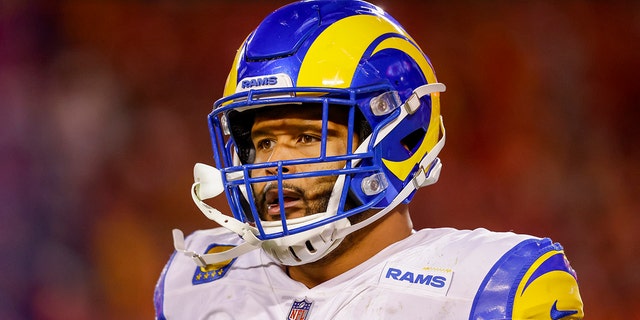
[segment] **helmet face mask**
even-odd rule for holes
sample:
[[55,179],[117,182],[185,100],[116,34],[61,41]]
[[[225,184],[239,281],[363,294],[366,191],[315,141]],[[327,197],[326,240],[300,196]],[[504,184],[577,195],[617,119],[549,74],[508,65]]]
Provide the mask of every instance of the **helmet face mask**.
[[[249,109],[241,112],[231,106],[231,111],[219,113],[213,112],[210,116],[210,125],[214,137],[224,137],[222,123],[228,123],[233,127],[227,130],[230,134],[225,140],[223,151],[217,154],[221,159],[221,163],[232,164],[225,167],[218,165],[227,180],[225,185],[232,186],[228,191],[227,198],[236,200],[229,203],[239,210],[233,213],[239,220],[254,223],[259,230],[264,230],[262,224],[273,219],[265,217],[265,206],[281,205],[280,212],[286,212],[284,206],[286,194],[294,193],[305,202],[317,199],[318,205],[309,208],[306,214],[325,213],[329,212],[333,216],[339,213],[340,217],[347,217],[355,213],[344,209],[328,208],[332,192],[340,192],[338,203],[341,208],[348,208],[353,199],[349,194],[349,189],[338,190],[333,187],[336,180],[342,175],[349,179],[356,173],[379,172],[375,167],[356,165],[363,160],[372,157],[371,152],[355,151],[358,145],[360,132],[366,132],[371,130],[361,128],[363,120],[355,104],[336,104],[335,98],[329,99],[325,97],[323,103],[308,103],[272,105]],[[259,123],[265,123],[264,119],[276,119],[281,118],[288,119],[288,123],[305,121],[304,133],[313,135],[318,140],[312,147],[300,152],[298,157],[285,159],[271,154],[259,155],[266,151],[255,151],[265,147],[260,146],[262,137],[270,133],[274,136],[278,135],[273,126],[258,125],[260,132],[267,131],[256,136],[255,128],[256,118]],[[282,220],[283,225],[278,227],[286,233],[291,234],[307,230],[308,226],[292,230],[290,220],[283,214],[278,220]],[[332,185],[319,193],[306,190],[317,186],[307,181]],[[276,238],[282,235],[264,233],[264,239]],[[287,130],[286,125],[281,131],[298,133],[297,129]],[[227,177],[242,177],[233,181]],[[312,127],[308,126],[310,121],[316,125]],[[224,145],[214,140],[216,146]],[[266,204],[267,192],[270,199]],[[274,193],[279,195],[274,200]],[[273,222],[265,225],[274,226]],[[366,210],[362,207],[358,212]]]
[[[444,91],[444,85],[438,83],[426,56],[396,21],[377,7],[362,1],[304,1],[283,7],[265,19],[239,49],[228,78],[224,97],[215,102],[209,121],[215,160],[233,216],[229,217],[247,225],[265,250],[282,264],[295,265],[316,261],[336,247],[344,236],[369,224],[402,203],[408,203],[438,162],[436,156],[444,142],[439,107],[439,92]],[[298,156],[281,157],[270,154],[271,141],[262,142],[255,130],[256,120],[295,119],[303,118],[306,113],[315,124],[313,139],[315,151],[306,153],[296,150]],[[366,211],[381,212],[368,219],[356,219],[353,225],[348,219]],[[274,125],[258,130],[271,138],[267,132],[281,129]],[[338,143],[335,127],[340,129],[342,141]],[[295,215],[289,205],[297,202]]]

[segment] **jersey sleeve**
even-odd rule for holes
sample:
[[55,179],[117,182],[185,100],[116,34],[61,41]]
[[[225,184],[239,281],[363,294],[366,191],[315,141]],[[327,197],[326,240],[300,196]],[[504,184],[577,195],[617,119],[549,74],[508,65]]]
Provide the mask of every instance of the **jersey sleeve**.
[[[163,269],[157,282],[154,293],[154,299],[155,319],[160,320],[177,318],[182,319],[194,319],[196,313],[210,311],[205,304],[200,303],[202,297],[212,295],[211,287],[207,287],[206,285],[224,278],[238,258],[216,264],[212,264],[202,267],[195,264],[192,258],[174,250],[167,263]],[[185,245],[189,250],[205,254],[223,251],[233,247],[239,242],[239,237],[223,228],[216,228],[212,229],[200,230],[195,231],[185,238]],[[201,304],[205,307],[198,308]]]
[[556,320],[583,319],[583,304],[580,296],[576,274],[570,265],[560,244],[554,243],[549,239],[529,239],[518,244],[504,255],[493,267],[485,277],[474,299],[470,319],[547,319]]
[[171,264],[176,254],[175,250],[169,260],[163,269],[157,282],[154,292],[154,296],[153,301],[154,299],[155,319],[158,320],[162,320],[166,319],[164,312],[164,297],[165,281],[169,267]]

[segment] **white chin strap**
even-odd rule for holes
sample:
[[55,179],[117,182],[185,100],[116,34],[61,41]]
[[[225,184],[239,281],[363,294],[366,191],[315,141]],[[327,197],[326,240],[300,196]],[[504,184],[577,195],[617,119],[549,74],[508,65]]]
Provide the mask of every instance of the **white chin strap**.
[[214,264],[233,259],[245,253],[261,247],[262,241],[254,235],[255,227],[229,216],[223,214],[218,210],[210,206],[203,201],[217,196],[223,192],[224,188],[219,170],[215,168],[198,162],[194,167],[194,171],[195,181],[191,189],[192,199],[205,216],[226,228],[238,234],[245,242],[229,250],[217,253],[203,254],[187,250],[185,245],[183,232],[178,229],[173,229],[174,246],[177,252],[181,252],[191,257],[199,266],[203,267],[210,264]]
[[[220,212],[203,201],[221,194],[224,189],[221,177],[221,172],[216,168],[198,162],[194,167],[195,181],[192,187],[192,199],[205,216],[233,232],[237,233],[245,242],[227,251],[215,253],[201,254],[186,249],[183,231],[176,229],[172,230],[175,250],[191,257],[198,266],[204,266],[230,260],[245,253],[261,247],[277,261],[285,265],[298,265],[312,262],[318,260],[339,245],[342,239],[335,236],[337,231],[349,226],[349,222],[346,218],[315,228],[281,238],[268,240],[260,240],[256,236],[259,232],[257,228]],[[293,228],[325,219],[332,214],[326,212],[304,217],[287,220],[287,226]],[[283,230],[280,221],[268,222],[262,221],[263,228],[271,233]]]
[[[446,134],[442,118],[440,117],[440,128],[443,135],[433,148],[419,164],[419,168],[411,182],[404,187],[388,206],[361,222],[351,225],[348,219],[344,218],[320,227],[281,238],[263,241],[255,236],[260,232],[257,228],[220,212],[202,201],[218,196],[225,190],[220,171],[216,168],[200,163],[194,166],[195,181],[191,189],[192,199],[205,216],[229,230],[238,234],[245,242],[229,250],[216,253],[201,254],[186,249],[183,231],[177,229],[173,229],[174,248],[192,258],[197,265],[202,267],[230,260],[255,249],[262,248],[274,258],[284,265],[300,265],[319,260],[338,246],[344,237],[373,223],[402,203],[412,192],[421,187],[433,184],[438,181],[442,165],[437,156],[445,144]],[[401,115],[382,129],[374,144],[377,145],[383,138],[409,114],[415,112],[420,105],[419,98],[427,94],[445,91],[445,86],[439,82],[418,87],[405,103]],[[337,211],[337,202],[331,200],[327,212],[287,221],[287,226],[304,225],[320,219],[326,218],[329,213]],[[238,172],[234,176],[228,175],[227,179],[233,180],[242,178],[242,172]],[[335,187],[331,198],[340,193],[342,186],[336,191]],[[344,176],[340,175],[337,182],[343,181]],[[274,228],[263,222],[266,229]],[[361,146],[368,144],[369,136]]]

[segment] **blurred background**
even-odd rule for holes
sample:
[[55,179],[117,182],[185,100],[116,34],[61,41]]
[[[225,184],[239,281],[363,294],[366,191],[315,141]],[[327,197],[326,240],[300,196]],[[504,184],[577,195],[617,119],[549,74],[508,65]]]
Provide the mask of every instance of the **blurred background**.
[[[235,51],[249,32],[268,14],[286,1],[230,1],[0,0],[0,319],[148,319],[153,317],[152,295],[158,275],[173,249],[170,229],[178,227],[186,232],[214,226],[192,204],[189,193],[194,162],[213,163],[206,119],[214,100],[220,97]],[[440,81],[448,86],[441,103],[448,135],[442,157],[444,169],[439,183],[420,192],[411,205],[416,228],[448,226],[518,232],[550,237],[562,243],[577,273],[588,319],[640,319],[640,249],[640,1],[405,1],[375,0],[402,23],[430,57]],[[216,206],[226,210],[226,202],[220,198]]]

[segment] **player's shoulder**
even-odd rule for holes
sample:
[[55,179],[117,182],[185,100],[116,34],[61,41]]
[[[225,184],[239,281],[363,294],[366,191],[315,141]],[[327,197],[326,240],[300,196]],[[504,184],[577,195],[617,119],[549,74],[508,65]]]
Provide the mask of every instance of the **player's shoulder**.
[[[570,264],[561,245],[548,238],[541,238],[525,236],[521,241],[517,242],[498,259],[486,275],[475,297],[471,314],[476,318],[545,319],[581,319],[583,315],[583,306],[579,291],[576,273]],[[506,308],[494,308],[506,301]],[[502,237],[506,235],[498,233],[494,236]]]
[[[227,250],[238,245],[241,241],[237,234],[231,232],[223,228],[215,228],[211,229],[205,229],[193,231],[184,240],[184,244],[187,250],[198,253],[203,254]],[[167,273],[177,274],[186,270],[190,272],[196,265],[190,256],[174,251],[166,265],[162,273],[161,278],[165,278]]]
[[[156,285],[154,299],[157,318],[162,320],[168,312],[175,312],[192,303],[189,298],[198,295],[213,295],[232,283],[239,281],[237,277],[229,277],[232,269],[236,269],[238,265],[255,264],[259,259],[257,249],[242,256],[218,263],[201,267],[196,264],[190,256],[177,251],[174,251],[165,266]],[[184,243],[187,250],[201,254],[215,253],[231,249],[242,242],[238,235],[223,228],[214,228],[194,231],[186,237]],[[247,277],[247,272],[240,277]],[[224,287],[218,284],[225,282]],[[191,312],[186,310],[180,314]],[[198,306],[192,306],[193,311]]]
[[[242,239],[236,234],[224,228],[215,228],[211,229],[205,229],[193,231],[184,240],[184,245],[187,251],[202,254],[208,254],[221,252],[232,249],[242,243]],[[173,273],[190,272],[197,266],[192,257],[188,254],[183,254],[176,251],[168,262],[168,270]],[[220,269],[223,265],[225,270],[237,263],[238,257],[230,260],[208,266],[203,269]],[[255,254],[245,254],[242,260],[251,260]],[[205,278],[210,281],[212,278]]]
[[415,258],[423,256],[433,262],[434,252],[443,266],[451,265],[450,269],[456,273],[450,293],[457,293],[460,288],[454,283],[480,283],[475,295],[471,312],[471,318],[490,319],[581,319],[583,315],[583,307],[578,286],[576,273],[570,264],[561,245],[548,238],[543,238],[510,232],[495,232],[484,229],[460,230],[448,228],[422,230],[413,235],[417,237],[410,256]]

